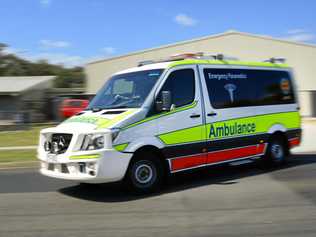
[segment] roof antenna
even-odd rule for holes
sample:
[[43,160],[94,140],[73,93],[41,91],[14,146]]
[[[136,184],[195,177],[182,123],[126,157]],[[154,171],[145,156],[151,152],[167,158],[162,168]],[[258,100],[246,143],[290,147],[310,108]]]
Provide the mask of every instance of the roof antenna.
[[276,63],[285,63],[286,61],[286,59],[284,58],[277,58],[273,57],[267,60],[264,60],[264,62],[267,62],[275,64]]

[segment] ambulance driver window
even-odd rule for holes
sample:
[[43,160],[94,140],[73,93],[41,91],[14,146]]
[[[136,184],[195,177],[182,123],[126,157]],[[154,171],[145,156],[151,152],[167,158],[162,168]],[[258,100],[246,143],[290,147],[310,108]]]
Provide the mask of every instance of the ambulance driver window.
[[[169,91],[171,92],[172,102],[176,107],[184,106],[193,102],[195,95],[195,83],[194,70],[192,69],[180,69],[182,70],[178,70],[171,73],[165,82],[161,90],[159,91]],[[158,96],[161,97],[161,95]]]
[[255,96],[255,83],[252,77],[249,75],[247,70],[239,69],[204,69],[204,75],[208,91],[209,97],[211,103],[214,108],[227,108],[232,107],[251,106],[254,104]]

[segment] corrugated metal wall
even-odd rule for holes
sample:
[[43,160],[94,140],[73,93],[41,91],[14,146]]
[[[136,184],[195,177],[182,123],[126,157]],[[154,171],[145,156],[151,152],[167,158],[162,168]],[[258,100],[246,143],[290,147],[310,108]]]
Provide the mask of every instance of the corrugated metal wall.
[[273,57],[285,57],[289,65],[293,67],[299,91],[301,91],[299,96],[302,110],[302,115],[307,116],[313,116],[316,105],[315,100],[311,98],[311,93],[306,91],[316,91],[316,84],[314,78],[316,74],[316,46],[311,46],[302,44],[290,43],[283,41],[270,39],[237,32],[231,32],[213,37],[205,38],[199,40],[163,47],[115,58],[97,62],[86,65],[85,69],[87,76],[87,93],[95,93],[113,73],[127,68],[136,66],[138,61],[163,58],[174,54],[188,52],[198,52],[221,53],[237,57],[241,60],[250,61],[261,61]]

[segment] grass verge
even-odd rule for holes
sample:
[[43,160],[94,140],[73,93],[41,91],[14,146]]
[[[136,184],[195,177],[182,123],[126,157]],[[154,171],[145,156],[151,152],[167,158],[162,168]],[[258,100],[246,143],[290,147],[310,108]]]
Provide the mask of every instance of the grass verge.
[[17,146],[33,146],[38,144],[39,137],[39,133],[41,129],[48,127],[47,125],[45,126],[35,126],[28,130],[18,131],[14,131],[0,132],[0,146],[2,147]]
[[36,151],[35,149],[33,150],[16,150],[0,151],[0,165],[1,163],[16,162],[22,162],[33,161],[37,161],[36,155]]

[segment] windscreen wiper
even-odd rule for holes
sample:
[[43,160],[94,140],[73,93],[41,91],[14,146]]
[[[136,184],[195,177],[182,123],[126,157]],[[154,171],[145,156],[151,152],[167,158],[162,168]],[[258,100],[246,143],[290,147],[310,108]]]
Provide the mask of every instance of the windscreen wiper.
[[128,106],[124,105],[120,105],[122,106],[115,106],[107,108],[105,109],[115,109],[124,108],[128,108]]
[[85,110],[92,110],[94,112],[100,112],[101,110],[110,109],[115,109],[124,108],[128,108],[128,106],[122,105],[120,106],[107,107],[99,108],[101,107],[89,108]]

